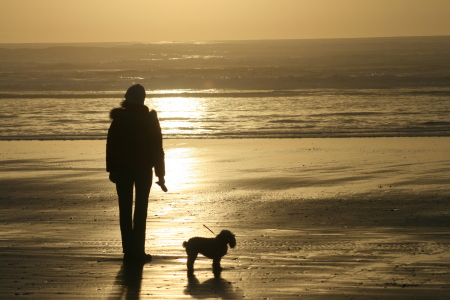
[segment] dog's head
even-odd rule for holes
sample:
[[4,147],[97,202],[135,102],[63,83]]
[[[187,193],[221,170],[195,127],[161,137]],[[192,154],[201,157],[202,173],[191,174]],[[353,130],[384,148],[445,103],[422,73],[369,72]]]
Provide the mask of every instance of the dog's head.
[[232,248],[234,248],[236,246],[236,242],[235,235],[231,232],[228,230],[222,230],[217,236],[216,238],[220,239],[226,242]]

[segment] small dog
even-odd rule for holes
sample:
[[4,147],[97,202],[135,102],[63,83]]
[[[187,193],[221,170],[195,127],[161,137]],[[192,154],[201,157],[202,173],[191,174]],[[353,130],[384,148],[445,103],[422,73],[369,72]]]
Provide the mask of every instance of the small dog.
[[192,276],[194,272],[194,264],[199,252],[208,258],[213,259],[213,273],[215,277],[220,277],[222,269],[220,263],[222,257],[227,254],[228,246],[229,244],[232,249],[236,246],[236,240],[234,234],[227,230],[222,230],[215,238],[211,238],[193,237],[187,241],[183,242],[183,246],[186,250],[188,256],[187,263],[187,268],[188,276]]

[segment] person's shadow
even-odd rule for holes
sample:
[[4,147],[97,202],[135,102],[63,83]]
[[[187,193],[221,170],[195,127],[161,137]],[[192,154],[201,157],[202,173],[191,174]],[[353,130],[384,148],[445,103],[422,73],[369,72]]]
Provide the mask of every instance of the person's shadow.
[[222,278],[212,278],[200,283],[198,279],[193,275],[188,277],[188,284],[185,290],[184,289],[184,294],[189,295],[197,299],[208,299],[212,298],[229,299],[242,299],[243,295],[242,293],[235,290],[230,282]]
[[124,261],[116,277],[114,285],[115,289],[108,299],[132,299],[136,300],[140,299],[140,294],[142,281],[143,269],[145,262],[137,261]]

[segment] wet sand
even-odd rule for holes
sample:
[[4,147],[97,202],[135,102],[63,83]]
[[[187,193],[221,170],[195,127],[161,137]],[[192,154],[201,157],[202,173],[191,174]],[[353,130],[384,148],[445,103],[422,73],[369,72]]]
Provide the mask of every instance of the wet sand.
[[[116,194],[104,168],[105,141],[0,141],[0,223],[2,235],[0,242],[0,299],[450,299],[450,293],[450,138],[355,138],[347,139],[165,140],[168,193],[164,193],[155,185],[151,192],[146,250],[155,257],[145,265],[122,263]],[[188,280],[185,267],[186,257],[181,243],[193,236],[213,236],[203,225],[217,232],[226,228],[236,233],[237,245],[223,260],[222,279],[213,279],[210,260],[200,257],[196,263],[196,277]]]

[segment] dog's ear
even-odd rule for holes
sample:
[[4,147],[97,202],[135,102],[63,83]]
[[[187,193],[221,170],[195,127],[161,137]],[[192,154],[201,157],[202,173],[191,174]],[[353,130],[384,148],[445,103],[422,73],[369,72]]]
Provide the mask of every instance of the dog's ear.
[[236,246],[236,242],[235,235],[231,232],[228,230],[222,230],[218,236],[217,237],[224,241],[228,244],[229,244],[231,248],[234,248]]
[[236,240],[234,235],[233,237],[230,237],[228,241],[228,245],[229,244],[231,248],[235,248],[236,244]]

